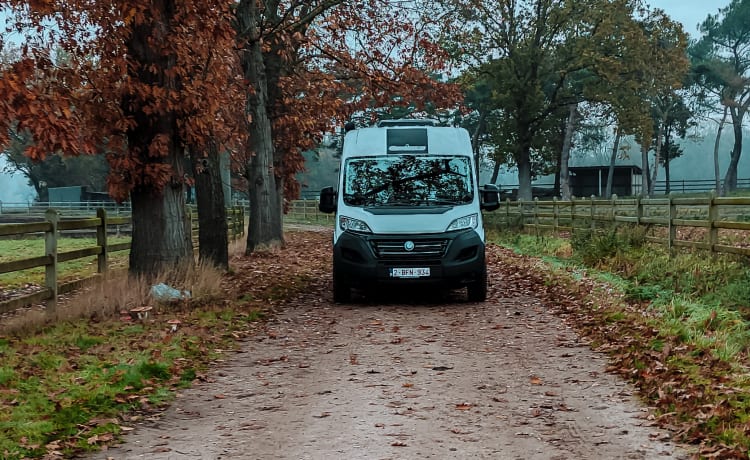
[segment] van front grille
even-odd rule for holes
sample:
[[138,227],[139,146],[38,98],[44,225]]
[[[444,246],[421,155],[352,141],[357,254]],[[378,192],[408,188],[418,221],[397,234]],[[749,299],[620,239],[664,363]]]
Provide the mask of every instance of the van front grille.
[[[448,244],[448,240],[442,239],[426,239],[420,240],[398,239],[390,239],[386,240],[375,240],[371,241],[372,246],[378,258],[383,259],[397,259],[412,258],[416,259],[439,258],[445,254]],[[414,243],[414,247],[410,251],[406,249],[408,240]]]

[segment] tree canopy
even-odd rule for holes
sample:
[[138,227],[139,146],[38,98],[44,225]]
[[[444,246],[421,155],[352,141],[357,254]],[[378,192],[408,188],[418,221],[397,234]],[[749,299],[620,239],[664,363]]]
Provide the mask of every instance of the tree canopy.
[[678,72],[684,60],[684,34],[678,26],[658,11],[650,12],[636,1],[572,0],[559,1],[545,0],[510,1],[444,0],[440,2],[448,24],[443,37],[454,58],[464,66],[466,77],[463,81],[467,87],[479,85],[490,89],[489,103],[498,120],[495,129],[499,158],[509,152],[519,175],[519,197],[531,199],[531,181],[537,160],[552,161],[551,153],[561,151],[550,142],[559,143],[560,119],[566,116],[569,107],[584,101],[612,105],[633,134],[641,130],[644,138],[650,138],[651,125],[647,101],[650,88],[671,85],[671,72],[662,78],[655,69],[673,68]]
[[693,75],[696,81],[703,89],[705,94],[713,95],[721,106],[727,107],[731,117],[734,134],[734,146],[730,155],[730,162],[725,175],[724,183],[726,191],[731,191],[737,188],[737,170],[742,151],[742,143],[743,137],[742,126],[750,105],[750,0],[733,0],[728,6],[720,9],[718,14],[708,16],[699,28],[703,36],[690,48],[693,61]]

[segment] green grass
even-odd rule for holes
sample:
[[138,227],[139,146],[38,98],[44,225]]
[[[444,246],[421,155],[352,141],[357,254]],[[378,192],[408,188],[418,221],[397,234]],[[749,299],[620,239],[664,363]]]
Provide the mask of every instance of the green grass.
[[[0,262],[6,262],[42,256],[45,254],[45,244],[43,238],[30,238],[26,239],[0,239]],[[63,282],[87,277],[97,273],[97,257],[86,257],[61,263],[59,263],[58,279]],[[28,284],[37,285],[44,285],[45,267],[39,267],[20,271],[0,274],[0,289],[14,289],[22,287]],[[58,240],[58,253],[92,247],[96,246],[96,238],[62,238]],[[128,251],[119,251],[114,253],[110,253],[109,260],[110,267],[126,266],[128,257]],[[130,237],[109,237],[108,244],[116,244],[130,241]]]
[[[632,369],[626,376],[635,380],[653,406],[668,419],[672,427],[684,424],[685,439],[706,439],[710,445],[727,444],[745,453],[750,447],[750,430],[748,424],[750,409],[750,379],[747,374],[750,363],[750,266],[746,259],[728,255],[710,256],[707,252],[682,250],[670,255],[662,246],[645,243],[641,231],[619,230],[594,234],[587,232],[575,233],[570,241],[551,236],[539,237],[507,232],[491,233],[493,240],[524,254],[552,261],[547,267],[558,275],[551,275],[552,284],[578,283],[582,272],[610,286],[605,297],[612,299],[612,293],[618,293],[627,304],[615,300],[607,307],[583,313],[582,330],[591,335],[593,344],[608,343],[619,351],[612,354],[621,369]],[[695,414],[707,407],[716,407],[714,416],[696,420]],[[673,396],[668,392],[673,386],[677,394]]]
[[[187,387],[219,355],[218,349],[232,349],[234,341],[233,332],[246,328],[248,323],[263,317],[256,310],[242,311],[229,308],[225,310],[194,312],[183,319],[183,330],[168,335],[162,321],[148,321],[137,324],[123,322],[98,324],[86,322],[67,323],[51,326],[42,333],[24,338],[4,338],[0,345],[0,451],[5,459],[37,458],[45,455],[47,444],[55,440],[68,439],[61,447],[64,452],[95,450],[96,445],[89,445],[88,439],[95,434],[119,435],[120,427],[115,423],[102,425],[90,424],[92,419],[113,419],[120,413],[158,407],[172,401],[175,389]],[[208,336],[201,333],[205,329],[224,331],[219,336]]]

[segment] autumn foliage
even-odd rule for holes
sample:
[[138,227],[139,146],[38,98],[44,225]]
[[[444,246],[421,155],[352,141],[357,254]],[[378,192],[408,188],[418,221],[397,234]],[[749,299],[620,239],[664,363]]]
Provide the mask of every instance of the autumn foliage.
[[[264,45],[265,60],[269,82],[269,115],[273,125],[276,176],[284,183],[284,194],[287,199],[298,198],[299,186],[293,176],[304,169],[302,151],[316,149],[325,133],[333,133],[354,115],[376,118],[379,113],[387,113],[395,107],[413,106],[418,111],[427,107],[454,108],[460,103],[461,95],[458,87],[434,77],[447,70],[447,54],[436,45],[428,34],[420,11],[407,11],[402,3],[389,0],[353,2],[330,1],[312,2],[289,2],[284,8],[286,14],[266,9],[261,11],[264,27],[260,32]],[[246,156],[235,159],[241,164],[249,160]]]
[[[164,2],[125,1],[117,2],[2,2],[14,9],[16,22],[7,30],[25,38],[21,61],[4,71],[0,85],[4,109],[0,141],[7,140],[7,129],[15,123],[18,130],[29,130],[35,142],[26,153],[33,158],[40,159],[53,152],[74,155],[108,151],[112,172],[109,178],[110,194],[124,200],[135,187],[159,189],[171,181],[177,180],[169,163],[158,160],[167,156],[170,148],[194,144],[201,145],[211,136],[227,142],[235,140],[231,130],[236,126],[236,114],[229,110],[238,99],[240,88],[234,80],[237,76],[229,7],[198,1]],[[158,130],[140,146],[127,138],[135,133],[143,134],[144,127],[168,123],[170,128]],[[143,40],[157,40],[158,46],[148,50]]]
[[[193,253],[185,227],[184,184],[191,181],[184,158],[233,151],[236,169],[246,176],[253,225],[248,230],[248,249],[281,239],[281,196],[296,198],[300,189],[293,176],[304,168],[302,152],[316,147],[325,133],[334,131],[353,115],[373,118],[398,106],[410,106],[413,110],[455,108],[461,100],[459,90],[435,77],[446,72],[446,54],[432,41],[423,11],[393,0],[257,2],[250,0],[231,2],[121,0],[114,2],[7,0],[0,4],[13,13],[6,32],[22,38],[21,57],[2,72],[0,91],[5,108],[0,123],[0,141],[6,141],[10,128],[28,133],[34,141],[25,153],[36,160],[53,153],[75,155],[105,152],[110,166],[109,193],[118,200],[131,200],[134,222],[131,272],[154,271],[159,263],[175,263]],[[223,202],[217,195],[210,202]]]

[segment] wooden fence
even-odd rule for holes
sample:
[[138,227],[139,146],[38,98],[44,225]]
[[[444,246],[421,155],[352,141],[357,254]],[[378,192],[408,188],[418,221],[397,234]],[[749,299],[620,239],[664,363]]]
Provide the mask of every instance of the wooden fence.
[[291,202],[287,213],[284,218],[286,223],[297,223],[318,224],[331,225],[335,220],[334,214],[321,213],[318,208],[318,198],[314,199],[307,199],[295,200]]
[[522,227],[537,234],[544,232],[562,233],[583,229],[595,230],[627,225],[645,226],[647,231],[646,240],[666,245],[671,250],[677,247],[697,248],[717,253],[727,253],[750,256],[750,197],[732,198],[718,197],[712,194],[705,197],[676,197],[672,195],[664,198],[638,198],[620,199],[615,196],[610,200],[593,198],[585,199],[577,198],[567,201],[558,200],[508,201],[496,211],[485,214],[486,222],[491,226]]
[[[59,295],[74,290],[100,277],[109,270],[109,255],[114,252],[129,250],[131,242],[108,244],[108,235],[114,226],[130,226],[131,220],[130,216],[109,216],[105,209],[101,208],[96,211],[96,217],[64,219],[56,209],[47,209],[44,215],[44,221],[25,223],[12,223],[0,224],[0,237],[39,235],[43,235],[45,243],[45,255],[29,258],[0,262],[0,274],[20,271],[40,267],[45,267],[45,280],[43,288],[37,292],[0,302],[0,314],[29,305],[46,301],[48,311],[53,312]],[[97,260],[97,274],[87,278],[65,283],[58,283],[58,274],[59,264],[68,261],[95,256]],[[96,234],[96,245],[85,248],[63,252],[58,252],[58,242],[61,232],[86,231]],[[244,210],[238,207],[226,210],[230,235],[233,239],[244,234]],[[198,231],[196,214],[190,211],[193,241],[196,248]]]

